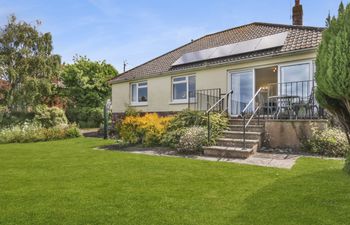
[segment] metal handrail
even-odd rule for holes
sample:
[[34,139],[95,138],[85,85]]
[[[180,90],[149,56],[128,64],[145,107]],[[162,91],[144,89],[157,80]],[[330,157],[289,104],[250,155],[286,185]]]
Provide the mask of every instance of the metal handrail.
[[220,103],[228,96],[233,93],[232,89],[230,92],[226,94],[219,100],[210,108],[205,112],[208,113],[211,111]]
[[243,109],[241,114],[244,113],[245,113],[245,111],[249,108],[250,104],[252,104],[254,101],[256,97],[260,92],[262,89],[263,88],[259,88],[258,90],[249,102],[244,109]]
[[[259,104],[248,120],[248,122],[246,122],[246,112],[251,104],[255,101],[256,97],[260,95],[264,89],[265,88],[259,88],[258,90],[241,113],[241,117],[243,117],[243,148],[246,149],[246,129],[249,125],[252,120],[259,111],[260,113],[261,105],[262,104],[259,100],[258,104]],[[260,114],[258,117],[258,125],[260,125]]]
[[[233,94],[233,90],[231,90],[231,91],[227,93],[219,100],[212,106],[206,111],[207,116],[208,136],[208,145],[210,142],[211,131],[210,118],[210,114],[212,110],[213,112],[213,108],[214,109],[226,99],[227,99],[227,106],[228,104],[229,96]],[[228,105],[226,109],[221,112],[221,114],[228,109]]]

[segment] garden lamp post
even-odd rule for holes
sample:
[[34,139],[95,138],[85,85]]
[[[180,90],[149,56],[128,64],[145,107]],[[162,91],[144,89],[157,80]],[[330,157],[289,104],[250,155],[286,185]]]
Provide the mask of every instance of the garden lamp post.
[[108,137],[108,112],[110,111],[112,104],[111,100],[109,98],[106,102],[106,103],[104,107],[104,139],[107,139]]

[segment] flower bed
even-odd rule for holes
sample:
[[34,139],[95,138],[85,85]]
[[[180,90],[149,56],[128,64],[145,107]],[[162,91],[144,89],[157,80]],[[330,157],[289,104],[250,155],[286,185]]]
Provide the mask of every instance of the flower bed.
[[34,142],[43,141],[56,140],[70,138],[80,137],[81,135],[79,130],[76,125],[60,125],[48,128],[35,124],[31,124],[25,123],[25,124],[3,129],[0,132],[0,143],[19,143]]

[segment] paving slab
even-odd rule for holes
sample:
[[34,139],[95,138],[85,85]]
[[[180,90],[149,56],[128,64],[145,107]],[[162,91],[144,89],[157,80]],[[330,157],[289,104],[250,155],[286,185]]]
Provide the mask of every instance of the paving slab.
[[178,157],[185,158],[189,158],[197,160],[203,160],[221,162],[235,163],[253,165],[267,167],[271,167],[287,169],[291,169],[294,165],[296,161],[300,156],[296,155],[288,154],[283,154],[261,153],[257,153],[253,155],[246,159],[221,158],[215,157],[202,156],[194,155],[180,155],[173,151],[162,152],[151,150],[141,150],[139,151],[136,150],[132,151],[128,151],[126,152],[137,154],[141,154],[159,156]]

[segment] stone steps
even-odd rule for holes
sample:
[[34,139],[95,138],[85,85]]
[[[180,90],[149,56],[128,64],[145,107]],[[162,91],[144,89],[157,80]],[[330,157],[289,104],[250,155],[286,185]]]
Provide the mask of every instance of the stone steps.
[[[222,133],[222,137],[226,138],[241,139],[243,138],[243,131],[225,131]],[[261,137],[262,133],[260,132],[248,132],[247,130],[246,135],[245,133],[247,139],[259,139]]]
[[[232,125],[243,125],[243,119],[229,119],[229,124]],[[264,120],[260,119],[261,120],[253,119],[250,121],[250,125],[259,125],[259,123],[262,124],[264,123]],[[248,121],[247,119],[246,122]]]
[[[246,128],[246,132],[263,132],[264,130],[264,126],[262,125],[250,125]],[[228,129],[231,131],[242,131],[243,133],[243,125],[228,125]]]
[[256,152],[256,148],[248,148],[246,149],[234,147],[214,146],[204,147],[204,153],[206,156],[210,156],[226,158],[243,158],[243,159],[247,158]]
[[210,146],[204,147],[204,154],[208,156],[222,157],[231,158],[247,158],[256,152],[260,148],[264,131],[264,121],[258,121],[257,119],[253,119],[250,124],[246,129],[246,134],[245,145],[244,147],[243,134],[243,120],[235,118],[234,119],[230,118],[229,121],[228,130],[224,131],[220,137],[216,139],[216,143],[214,146]]
[[[220,146],[229,147],[237,147],[241,148],[245,146],[244,145],[243,139],[239,139],[225,138],[218,138],[216,141],[216,145]],[[259,145],[259,140],[255,140],[247,139],[245,141],[246,148],[252,148],[255,144]]]

